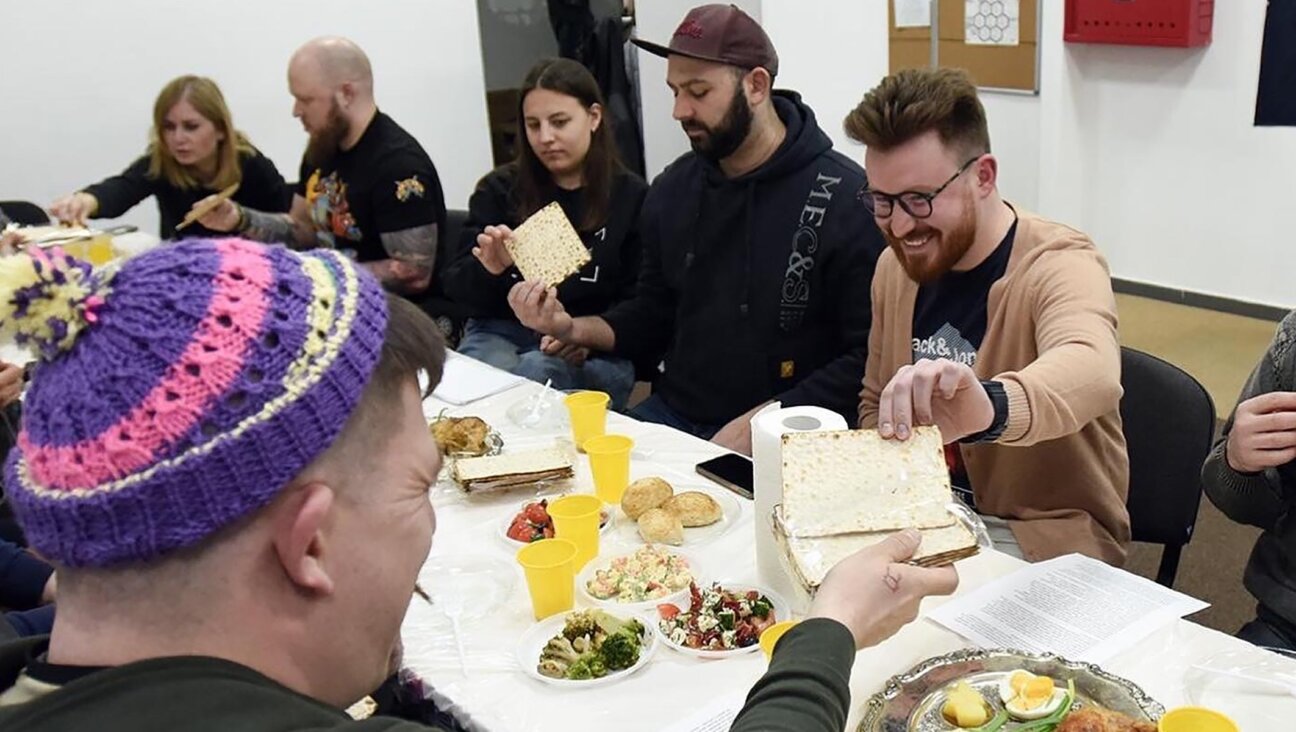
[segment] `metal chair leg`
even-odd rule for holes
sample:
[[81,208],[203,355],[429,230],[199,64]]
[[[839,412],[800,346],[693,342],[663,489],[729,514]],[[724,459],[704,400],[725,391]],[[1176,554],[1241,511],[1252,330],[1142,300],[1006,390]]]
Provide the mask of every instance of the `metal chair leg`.
[[1168,588],[1173,588],[1183,547],[1183,544],[1168,544],[1164,547],[1156,578],[1158,583]]

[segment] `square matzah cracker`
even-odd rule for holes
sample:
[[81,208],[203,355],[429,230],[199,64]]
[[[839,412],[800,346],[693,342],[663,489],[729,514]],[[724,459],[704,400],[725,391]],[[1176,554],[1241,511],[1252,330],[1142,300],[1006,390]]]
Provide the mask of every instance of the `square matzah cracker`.
[[858,532],[889,531],[906,528],[932,528],[950,525],[955,520],[946,507],[952,500],[949,473],[945,462],[941,435],[936,427],[916,427],[908,441],[883,439],[875,430],[854,430],[787,434],[782,441],[783,517],[790,533],[797,537],[813,537]]
[[538,211],[513,231],[513,236],[505,241],[505,245],[524,279],[531,281],[541,281],[552,286],[556,286],[581,269],[591,258],[579,235],[556,201]]

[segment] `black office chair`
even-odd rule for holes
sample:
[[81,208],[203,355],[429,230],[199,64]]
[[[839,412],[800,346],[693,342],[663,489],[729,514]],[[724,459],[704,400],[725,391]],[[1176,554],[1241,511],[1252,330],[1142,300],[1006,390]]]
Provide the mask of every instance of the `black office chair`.
[[1211,448],[1216,424],[1215,407],[1209,394],[1196,379],[1171,363],[1137,350],[1122,347],[1122,384],[1124,391],[1120,407],[1130,466],[1128,506],[1134,540],[1164,545],[1156,581],[1167,587],[1173,586],[1183,548],[1192,537],[1202,493],[1201,467]]
[[474,315],[473,309],[465,304],[454,301],[446,297],[440,278],[456,252],[461,234],[469,213],[464,210],[448,209],[445,230],[438,236],[438,250],[433,281],[427,292],[416,304],[438,323],[449,346],[453,347],[457,346],[467,319]]
[[51,220],[43,208],[36,204],[28,201],[0,201],[0,209],[7,218],[17,224],[27,226],[37,226],[48,225]]

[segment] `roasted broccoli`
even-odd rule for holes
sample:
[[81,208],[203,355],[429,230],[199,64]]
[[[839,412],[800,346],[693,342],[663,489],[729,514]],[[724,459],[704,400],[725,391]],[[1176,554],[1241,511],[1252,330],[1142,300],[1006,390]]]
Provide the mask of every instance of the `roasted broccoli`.
[[578,611],[568,615],[563,628],[562,635],[567,639],[572,641],[581,636],[593,636],[599,626],[595,615],[596,611]]
[[599,649],[599,656],[608,669],[615,670],[621,670],[633,666],[639,659],[641,648],[641,635],[628,626],[605,638]]
[[574,680],[586,680],[605,676],[608,672],[607,667],[602,659],[596,654],[589,654],[581,658],[567,668],[566,678]]

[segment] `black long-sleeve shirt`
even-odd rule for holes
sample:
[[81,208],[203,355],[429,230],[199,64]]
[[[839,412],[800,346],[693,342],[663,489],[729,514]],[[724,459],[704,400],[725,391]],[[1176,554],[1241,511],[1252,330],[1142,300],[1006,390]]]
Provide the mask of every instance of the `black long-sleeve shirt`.
[[[149,156],[145,155],[135,161],[121,173],[82,189],[95,197],[99,204],[93,218],[114,218],[120,216],[150,196],[156,197],[160,215],[160,237],[165,240],[176,238],[177,234],[187,237],[220,237],[228,234],[207,229],[196,222],[177,233],[176,228],[195,203],[218,191],[202,187],[187,189],[175,186],[164,178],[149,176]],[[291,206],[293,194],[272,162],[257,151],[240,156],[242,180],[231,200],[250,208],[267,212],[287,212]]]
[[[590,251],[591,260],[582,270],[557,286],[559,299],[572,316],[598,315],[632,295],[638,279],[641,251],[638,223],[640,211],[648,185],[636,175],[622,170],[614,180],[606,220],[600,227],[581,232],[581,240]],[[486,226],[503,224],[515,229],[519,224],[515,195],[516,165],[508,164],[489,173],[480,180],[469,202],[469,214],[450,262],[443,271],[443,289],[449,297],[472,307],[479,316],[517,320],[506,300],[509,291],[522,277],[515,266],[496,276],[487,271],[471,252],[477,237]],[[568,191],[552,185],[550,192],[551,200],[557,201],[574,225],[579,226],[585,215],[584,189]]]
[[45,587],[53,571],[52,567],[16,545],[0,539],[0,606],[11,609],[0,617],[0,626],[8,624],[9,628],[0,627],[0,638],[4,637],[9,629],[20,636],[31,635],[49,632],[53,615],[53,607],[39,607]]

